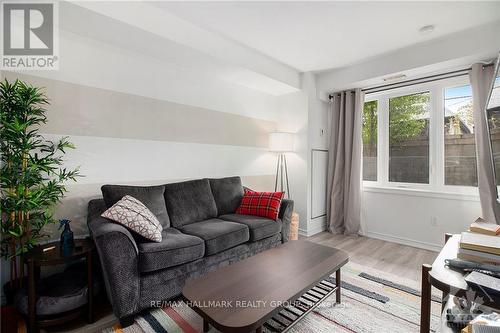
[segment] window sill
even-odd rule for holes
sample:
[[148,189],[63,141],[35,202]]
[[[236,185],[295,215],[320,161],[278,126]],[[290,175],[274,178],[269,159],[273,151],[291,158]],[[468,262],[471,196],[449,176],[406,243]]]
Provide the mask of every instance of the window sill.
[[479,195],[477,190],[471,190],[471,193],[452,192],[442,191],[425,190],[421,189],[392,187],[386,187],[374,185],[363,185],[363,192],[401,195],[418,197],[435,198],[464,201],[470,201],[479,202]]

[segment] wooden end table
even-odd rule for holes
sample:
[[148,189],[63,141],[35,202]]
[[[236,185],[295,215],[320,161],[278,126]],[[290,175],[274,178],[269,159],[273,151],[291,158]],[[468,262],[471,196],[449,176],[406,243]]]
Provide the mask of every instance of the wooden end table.
[[[430,329],[431,307],[431,288],[434,287],[443,292],[442,303],[442,316],[447,314],[445,312],[450,303],[444,301],[448,296],[452,294],[457,297],[466,297],[467,293],[470,289],[464,278],[464,273],[460,271],[451,269],[445,266],[445,259],[456,259],[459,247],[460,239],[461,235],[457,235],[445,234],[445,244],[432,266],[427,264],[422,265],[421,310],[420,333],[429,333]],[[495,309],[500,309],[500,297],[493,295],[486,295],[480,290],[474,290],[477,296],[483,298],[483,304]],[[453,332],[454,330],[446,325],[446,320],[441,320],[441,332]]]
[[[203,328],[206,333],[209,329],[209,324],[223,332],[262,332],[264,324],[284,309],[288,308],[287,303],[293,302],[302,297],[306,298],[309,291],[315,288],[324,295],[322,299],[309,308],[303,308],[303,312],[285,330],[290,328],[331,294],[336,293],[336,304],[341,302],[341,269],[349,260],[348,254],[341,250],[325,246],[304,240],[297,240],[265,251],[243,260],[193,279],[187,281],[183,290],[183,296],[194,310],[203,318],[204,323]],[[336,274],[335,284],[325,284],[324,279],[334,273]]]
[[[22,256],[23,260],[28,266],[28,328],[29,332],[36,332],[39,327],[43,327],[62,324],[78,317],[82,314],[85,306],[87,310],[88,323],[93,323],[93,285],[92,258],[94,243],[88,238],[76,240],[73,250],[68,253],[62,254],[59,241],[37,246]],[[74,262],[84,258],[87,260],[87,275],[88,303],[83,307],[61,314],[61,316],[53,315],[49,318],[37,320],[36,309],[36,280],[42,266],[52,266]],[[43,250],[53,247],[53,249],[46,251]]]

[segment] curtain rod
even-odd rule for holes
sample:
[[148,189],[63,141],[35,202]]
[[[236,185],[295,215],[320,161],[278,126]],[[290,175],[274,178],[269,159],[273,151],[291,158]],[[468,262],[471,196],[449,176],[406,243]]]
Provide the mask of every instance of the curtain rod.
[[[419,78],[407,80],[399,82],[393,83],[361,89],[364,93],[369,94],[389,90],[408,86],[416,84],[432,82],[461,76],[468,75],[468,73],[471,69],[471,67],[463,69],[437,74],[427,76]],[[493,63],[483,65],[483,68],[495,65]],[[329,94],[329,99],[333,98],[333,94]]]

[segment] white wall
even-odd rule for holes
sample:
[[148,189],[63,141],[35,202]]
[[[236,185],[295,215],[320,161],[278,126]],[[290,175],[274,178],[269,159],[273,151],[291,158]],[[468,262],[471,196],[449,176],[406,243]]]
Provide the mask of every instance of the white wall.
[[279,131],[295,133],[295,143],[294,152],[286,154],[288,166],[291,198],[294,200],[294,209],[299,215],[299,228],[303,229],[307,229],[308,203],[308,155],[308,96],[303,92],[298,92],[281,96],[279,99],[278,108],[279,115],[278,116],[277,130]]
[[[329,107],[327,102],[323,101],[318,97],[317,82],[317,75],[309,72],[303,75],[303,89],[308,95],[308,172],[308,216],[307,229],[300,231],[305,235],[310,236],[320,232],[326,229],[326,215],[318,216],[313,216],[312,211],[312,191],[319,191],[312,187],[312,150],[328,150],[329,141],[330,119]],[[326,193],[324,193],[323,199],[326,200]],[[317,197],[322,197],[318,193]]]
[[[142,140],[134,136],[117,138],[81,133],[74,135],[71,130],[82,126],[72,123],[67,125],[67,131],[60,125],[57,131],[48,132],[47,139],[68,135],[78,148],[66,156],[68,167],[81,166],[81,172],[84,176],[74,185],[70,183],[70,191],[67,196],[73,199],[81,194],[81,200],[77,201],[75,209],[67,209],[68,202],[64,199],[57,209],[56,216],[73,219],[75,229],[85,232],[85,205],[89,198],[97,196],[103,183],[146,183],[177,180],[201,177],[217,177],[236,175],[254,179],[251,184],[256,184],[261,190],[273,190],[270,176],[274,174],[274,155],[260,144],[241,146],[231,144],[231,138],[227,137],[224,144],[209,145],[197,142]],[[196,107],[203,111],[245,116],[254,124],[263,120],[275,123],[271,127],[276,128],[280,98],[206,75],[196,76],[193,71],[152,57],[61,30],[60,53],[60,71],[23,71],[20,75],[30,74],[36,83],[53,80],[75,84],[79,87],[92,87],[134,96],[146,97]],[[110,110],[105,109],[106,105],[99,105],[108,115],[109,127],[129,127],[134,124],[124,124],[118,110],[112,110],[113,103],[109,103]],[[64,105],[58,105],[59,109],[66,107],[68,116],[76,108],[71,101],[65,100]],[[92,115],[81,125],[92,128],[92,121],[101,121]],[[63,96],[57,96],[57,92],[48,98],[60,98],[52,104],[57,104]],[[17,73],[1,73],[12,80]],[[141,112],[147,112],[151,110],[137,110],[139,118]],[[71,215],[61,216],[60,211]],[[112,98],[121,98],[111,93]],[[259,182],[254,177],[262,177]]]
[[60,69],[56,71],[23,71],[23,73],[56,80],[131,94],[224,112],[274,121],[277,117],[275,96],[247,88],[212,76],[208,69],[206,73],[198,71],[195,65],[193,70],[187,66],[169,62],[167,57],[164,61],[149,55],[86,37],[68,31],[60,30]]
[[418,193],[406,190],[398,190],[388,191],[372,189],[367,189],[363,192],[362,201],[362,221],[364,228],[364,235],[437,251],[442,248],[445,233],[459,233],[465,231],[474,220],[481,215],[481,210],[479,199],[473,196],[449,195],[437,195]]
[[[191,68],[160,60],[154,57],[70,32],[61,29],[60,36],[60,71],[20,71],[21,77],[27,75],[35,78],[35,83],[53,80],[89,87],[187,105],[207,110],[244,116],[251,120],[273,122],[283,130],[299,133],[299,151],[304,150],[307,119],[301,112],[305,111],[305,97],[300,91],[281,97],[255,90],[211,76],[209,70],[205,73],[199,73]],[[69,166],[81,165],[84,176],[77,184],[99,184],[104,182],[145,181],[156,179],[184,179],[192,177],[217,176],[240,173],[245,176],[272,175],[274,171],[275,156],[261,146],[210,145],[181,142],[165,142],[98,137],[71,134],[71,128],[79,127],[79,124],[68,124],[68,130],[60,135],[70,135],[78,148],[67,155]],[[123,126],[118,115],[110,119],[109,127]],[[65,107],[70,111],[76,108],[71,101],[66,101]],[[0,73],[2,78],[7,74],[11,80],[16,77],[17,73]],[[289,162],[294,169],[294,157]],[[86,128],[93,123],[85,123]],[[152,159],[147,161],[148,153]]]
[[[97,107],[107,115],[108,128],[119,127],[125,136],[115,137],[108,135],[97,136],[92,133],[82,133],[82,128],[92,129],[93,121],[101,120],[95,111],[77,107],[78,99],[72,100],[64,99],[61,87],[70,87],[68,91],[88,94],[87,86],[93,89],[91,93],[99,94],[99,90],[107,90],[106,94],[117,100],[124,93],[133,101],[140,101],[144,97],[164,105],[162,101],[172,102],[190,107],[165,110],[169,112],[178,112],[194,107],[196,112],[234,120],[234,114],[248,123],[248,127],[259,128],[261,133],[276,130],[278,122],[283,130],[299,133],[299,152],[289,158],[290,171],[298,176],[292,178],[292,191],[296,191],[297,208],[305,207],[302,189],[307,179],[302,173],[304,162],[302,153],[306,144],[307,118],[304,95],[299,92],[281,98],[218,78],[186,68],[134,51],[61,30],[60,51],[60,70],[14,73],[0,73],[2,78],[7,75],[11,80],[19,76],[35,83],[44,82],[52,89],[56,89],[49,97],[58,108],[57,117],[63,117],[55,131],[44,132],[47,139],[56,139],[64,135],[74,142],[77,148],[66,155],[67,167],[81,166],[81,171],[85,176],[76,183],[68,185],[69,192],[55,210],[55,218],[70,218],[76,236],[87,235],[86,220],[86,210],[89,199],[100,197],[100,186],[105,183],[153,184],[205,177],[242,176],[244,184],[257,190],[270,191],[274,186],[275,157],[262,143],[262,137],[250,139],[250,145],[233,145],[230,136],[223,133],[213,133],[224,141],[218,144],[205,144],[199,141],[165,140],[144,139],[126,136],[128,130],[133,131],[134,122],[124,120],[114,102],[100,99]],[[9,277],[8,264],[1,260],[2,283]],[[49,239],[57,239],[59,234],[54,225],[44,229],[50,235]],[[83,119],[82,123],[69,123],[76,112]],[[148,109],[142,110],[139,104],[136,117],[152,111]],[[88,109],[92,107],[92,103],[84,103]],[[237,136],[246,135],[242,132],[230,135]],[[51,84],[61,81],[65,84]],[[191,122],[188,116],[184,122]],[[71,132],[78,128],[78,134]],[[203,133],[204,138],[211,133]],[[213,127],[208,125],[206,131]]]
[[[325,230],[326,216],[312,217],[312,195],[311,180],[312,150],[328,150],[330,117],[328,103],[321,100],[317,97],[316,82],[316,77],[314,73],[309,72],[302,75],[302,92],[293,93],[280,97],[279,102],[278,130],[296,133],[295,149],[294,153],[286,154],[289,164],[291,195],[295,202],[295,210],[300,216],[299,231],[301,235],[310,236]],[[322,200],[326,200],[325,194]]]
[[316,78],[314,73],[303,73],[302,80],[302,91],[281,96],[278,105],[279,112],[277,130],[296,133],[295,142],[295,152],[287,154],[290,177],[291,196],[295,201],[295,210],[300,216],[299,231],[302,235],[309,236],[325,230],[325,215],[312,219],[311,186],[311,175],[312,149],[328,150],[329,114],[328,104],[317,97],[316,84]]

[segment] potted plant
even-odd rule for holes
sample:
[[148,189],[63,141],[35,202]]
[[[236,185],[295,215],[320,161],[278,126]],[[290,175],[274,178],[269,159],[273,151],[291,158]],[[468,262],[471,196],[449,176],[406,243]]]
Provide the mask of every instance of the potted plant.
[[45,108],[49,102],[42,89],[33,86],[18,80],[12,83],[5,80],[0,83],[0,153],[1,157],[0,164],[1,253],[2,257],[10,261],[10,281],[5,289],[15,290],[23,284],[24,266],[18,257],[33,247],[43,236],[43,227],[54,222],[52,211],[55,205],[63,196],[66,191],[65,183],[70,180],[75,181],[79,174],[78,169],[69,170],[63,167],[63,157],[67,149],[73,149],[74,145],[65,137],[55,142],[46,140],[39,132],[41,126],[47,121]]

